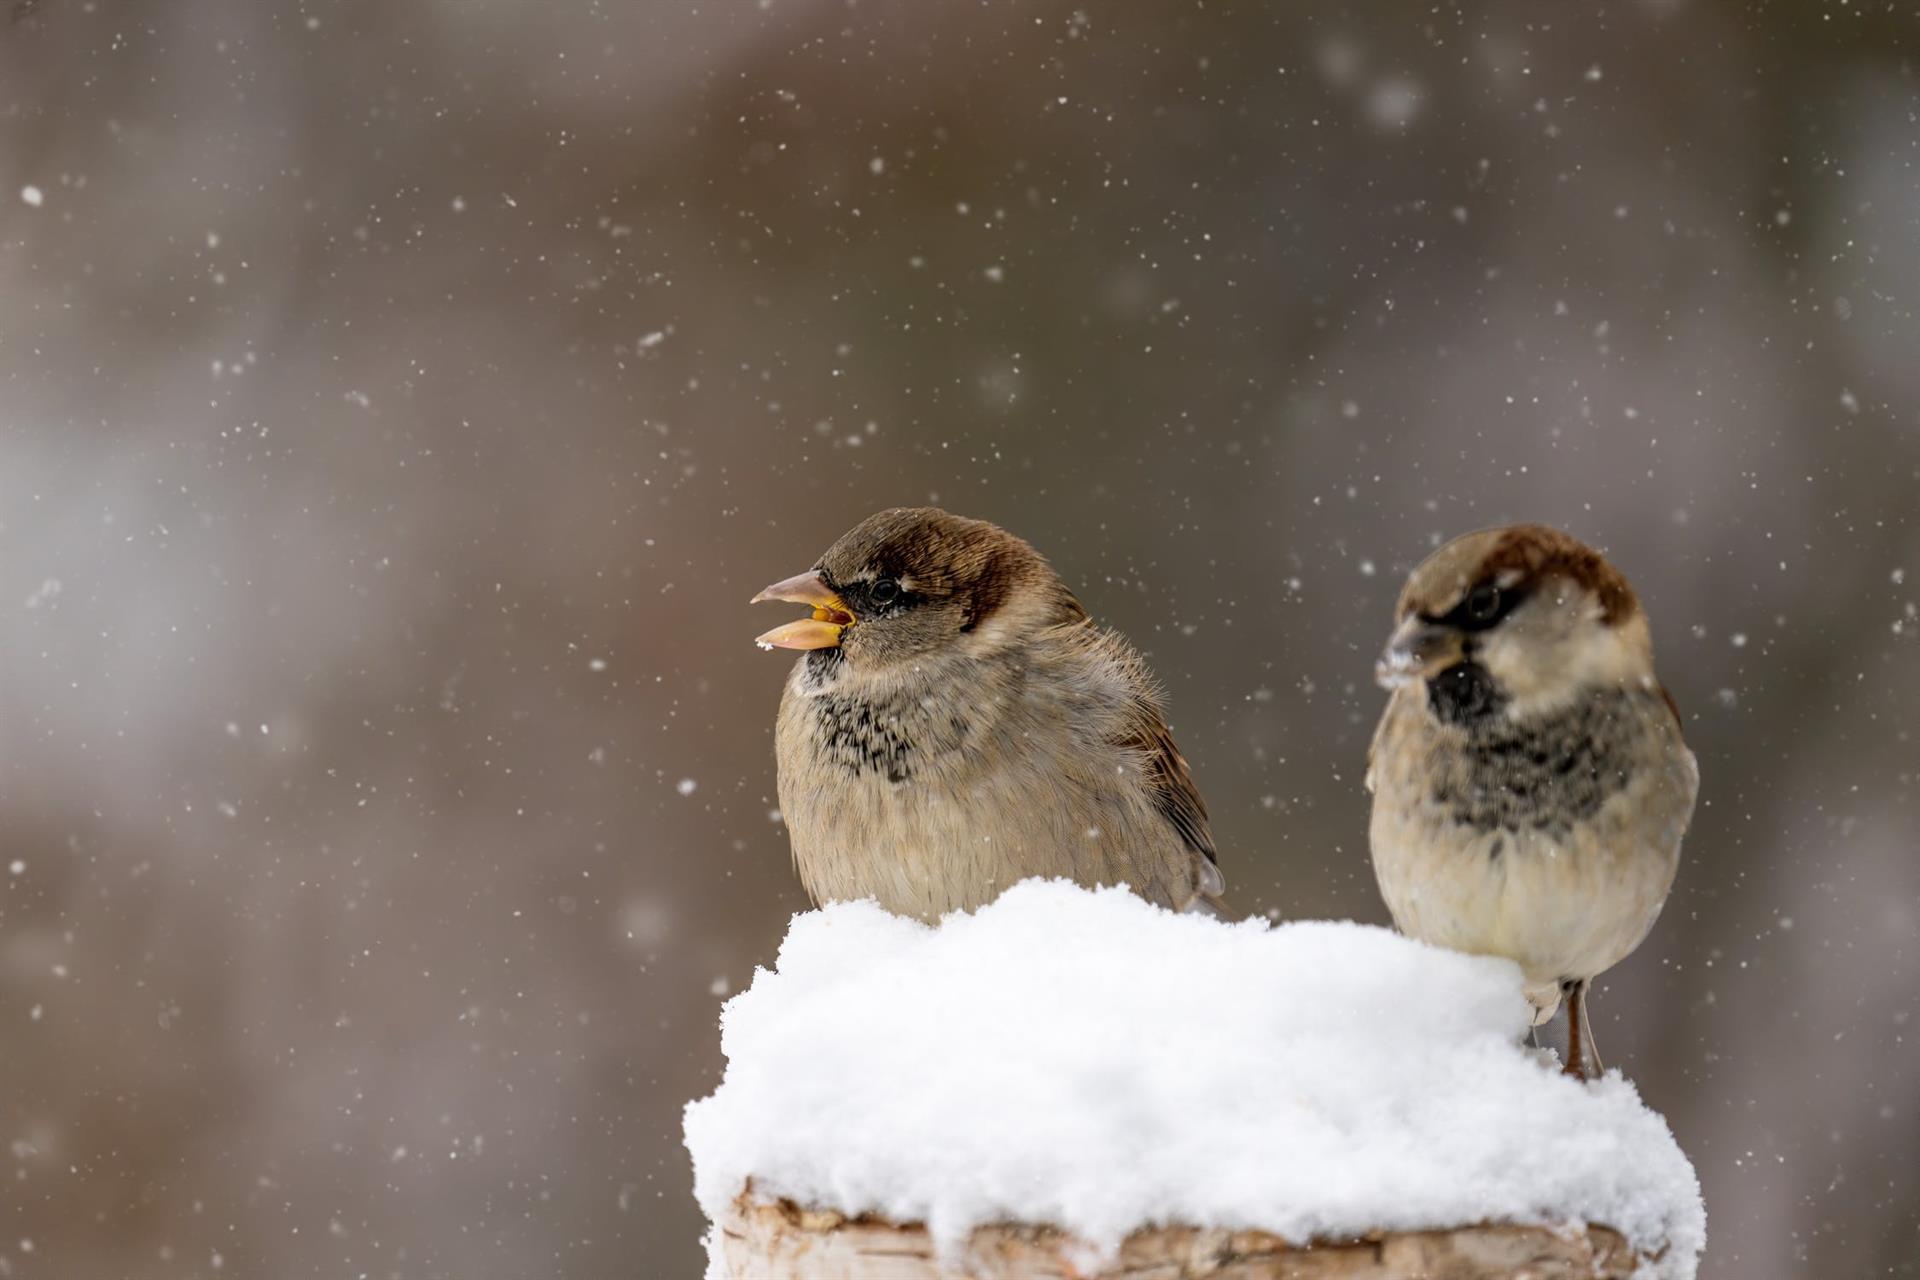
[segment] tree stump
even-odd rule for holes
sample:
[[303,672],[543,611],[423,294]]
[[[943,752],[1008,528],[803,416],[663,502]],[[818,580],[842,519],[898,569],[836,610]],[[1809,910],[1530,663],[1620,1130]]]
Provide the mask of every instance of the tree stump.
[[[713,1275],[740,1280],[1441,1280],[1696,1280],[1706,1223],[1696,1175],[1666,1124],[1618,1077],[1584,1087],[1547,1068],[1520,1040],[1527,1016],[1519,971],[1508,962],[1433,949],[1374,927],[1320,922],[1222,924],[1161,910],[1127,892],[1025,881],[976,913],[931,929],[888,915],[871,903],[839,903],[795,918],[774,971],[762,970],[722,1015],[727,1072],[713,1096],[688,1104],[685,1127]],[[1393,1027],[1394,1052],[1382,1053],[1379,1027]]]
[[748,1190],[717,1226],[721,1251],[737,1280],[1629,1280],[1641,1262],[1620,1234],[1602,1225],[1562,1232],[1532,1226],[1472,1225],[1449,1230],[1385,1233],[1358,1239],[1297,1244],[1265,1232],[1169,1227],[1138,1231],[1127,1238],[1115,1255],[1103,1260],[1069,1234],[1044,1226],[992,1225],[974,1231],[960,1256],[942,1265],[924,1226],[801,1208],[789,1202],[757,1200]]

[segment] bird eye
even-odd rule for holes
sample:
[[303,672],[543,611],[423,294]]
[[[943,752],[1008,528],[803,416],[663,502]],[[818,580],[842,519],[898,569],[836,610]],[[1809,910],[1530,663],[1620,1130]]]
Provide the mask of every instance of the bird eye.
[[888,577],[882,577],[875,580],[869,588],[869,595],[877,603],[884,604],[892,601],[900,594],[900,585],[895,579]]
[[1473,589],[1466,600],[1466,611],[1471,620],[1484,623],[1494,618],[1500,609],[1501,594],[1498,588],[1491,584],[1483,584]]

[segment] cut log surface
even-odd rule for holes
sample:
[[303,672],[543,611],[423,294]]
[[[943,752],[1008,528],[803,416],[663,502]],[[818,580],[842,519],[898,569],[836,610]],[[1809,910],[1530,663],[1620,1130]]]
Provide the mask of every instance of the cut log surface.
[[1601,1225],[1561,1232],[1533,1226],[1481,1225],[1445,1230],[1379,1234],[1364,1239],[1296,1244],[1265,1232],[1169,1227],[1135,1232],[1112,1257],[1101,1259],[1075,1238],[1045,1226],[997,1225],[977,1229],[959,1255],[943,1265],[925,1228],[760,1200],[748,1193],[738,1198],[719,1227],[724,1255],[734,1280],[1575,1280],[1629,1280],[1640,1262],[1621,1235]]

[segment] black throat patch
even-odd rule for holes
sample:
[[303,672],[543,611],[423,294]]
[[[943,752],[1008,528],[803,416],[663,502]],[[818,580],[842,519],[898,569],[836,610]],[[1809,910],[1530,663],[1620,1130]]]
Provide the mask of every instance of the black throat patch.
[[914,772],[915,747],[904,730],[898,710],[854,697],[830,694],[814,697],[813,702],[821,747],[828,761],[857,777],[872,772],[895,784],[909,782]]
[[1593,817],[1610,797],[1627,787],[1632,762],[1645,754],[1643,742],[1656,709],[1646,705],[1647,694],[1616,688],[1602,688],[1549,716],[1524,723],[1489,716],[1467,724],[1466,742],[1455,767],[1437,771],[1432,782],[1432,799],[1448,808],[1455,822],[1482,830],[1537,830],[1557,839],[1568,839],[1575,825]]
[[804,656],[803,688],[810,692],[817,692],[832,685],[846,666],[844,652],[838,647],[811,650]]
[[1507,699],[1484,666],[1470,657],[1428,678],[1427,685],[1429,704],[1434,714],[1442,723],[1471,729],[1486,724],[1505,707]]

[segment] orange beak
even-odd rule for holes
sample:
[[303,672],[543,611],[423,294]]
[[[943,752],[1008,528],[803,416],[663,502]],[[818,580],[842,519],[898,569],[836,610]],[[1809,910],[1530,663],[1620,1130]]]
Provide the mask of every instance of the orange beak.
[[813,617],[781,625],[757,637],[755,643],[766,649],[781,648],[807,650],[838,647],[844,630],[855,623],[854,617],[840,597],[827,586],[818,571],[811,570],[766,587],[749,602],[784,601],[810,605]]

